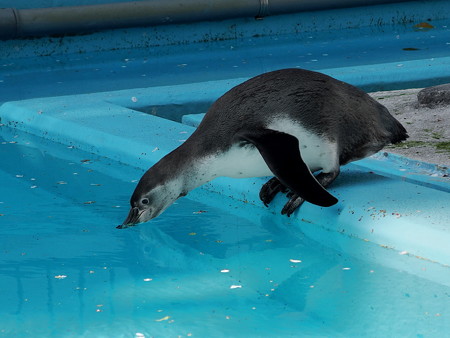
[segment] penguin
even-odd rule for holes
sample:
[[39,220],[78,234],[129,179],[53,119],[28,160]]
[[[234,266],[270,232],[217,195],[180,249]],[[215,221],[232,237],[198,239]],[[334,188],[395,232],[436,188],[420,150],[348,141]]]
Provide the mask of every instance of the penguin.
[[325,208],[334,205],[338,200],[325,189],[339,176],[340,166],[374,154],[387,145],[401,142],[408,137],[406,130],[389,112],[386,108],[360,89],[321,73],[302,69],[282,69],[256,76],[234,87],[214,102],[196,130],[184,143],[164,157],[147,171],[141,178],[130,199],[131,209],[126,220],[117,228],[124,228],[151,220],[159,215],[176,200],[196,188],[220,176],[237,178],[275,176],[262,186],[259,196],[266,207],[278,193],[286,193],[289,199],[280,213],[289,216],[305,201]]

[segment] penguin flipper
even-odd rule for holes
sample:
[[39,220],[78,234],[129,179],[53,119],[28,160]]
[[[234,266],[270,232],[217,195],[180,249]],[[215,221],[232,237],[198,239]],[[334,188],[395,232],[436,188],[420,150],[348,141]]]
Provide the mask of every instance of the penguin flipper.
[[258,150],[271,171],[279,180],[284,185],[296,193],[305,200],[309,202],[320,206],[327,207],[335,204],[338,200],[325,189],[316,179],[302,159],[299,148],[299,142],[297,138],[289,134],[269,129],[259,131],[242,132],[237,135],[240,139],[252,143]]

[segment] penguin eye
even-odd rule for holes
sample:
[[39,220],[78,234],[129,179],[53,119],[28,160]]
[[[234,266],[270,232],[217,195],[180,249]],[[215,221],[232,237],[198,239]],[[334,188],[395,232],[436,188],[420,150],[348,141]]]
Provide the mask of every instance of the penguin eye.
[[145,204],[143,205],[149,204],[149,199],[148,198],[144,198],[141,200],[141,204]]

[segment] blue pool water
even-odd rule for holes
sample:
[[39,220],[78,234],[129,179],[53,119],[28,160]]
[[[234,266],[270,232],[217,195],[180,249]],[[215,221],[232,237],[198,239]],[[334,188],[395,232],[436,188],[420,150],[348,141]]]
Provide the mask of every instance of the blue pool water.
[[[155,221],[125,230],[115,229],[128,212],[128,197],[142,171],[66,146],[57,144],[1,126],[0,157],[9,160],[1,162],[0,179],[2,190],[0,201],[0,335],[7,337],[192,337],[317,336],[441,337],[450,330],[450,285],[442,284],[425,273],[435,268],[435,263],[420,260],[367,242],[362,250],[357,249],[362,243],[341,233],[323,234],[324,245],[305,236],[299,224],[249,205],[236,204],[222,195],[201,191],[181,200]],[[335,246],[346,247],[351,254],[345,254]]]

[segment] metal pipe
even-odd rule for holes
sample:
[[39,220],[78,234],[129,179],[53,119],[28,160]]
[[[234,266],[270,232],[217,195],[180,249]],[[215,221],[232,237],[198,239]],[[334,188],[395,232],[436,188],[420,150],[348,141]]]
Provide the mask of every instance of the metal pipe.
[[153,0],[149,1],[137,1],[97,5],[28,9],[16,9],[10,8],[0,9],[0,39],[11,39],[30,36],[77,34],[107,29],[111,29],[204,21],[221,20],[242,17],[250,17],[261,18],[266,16],[312,10],[379,4],[384,3],[405,1],[407,0],[342,0],[338,1],[332,0],[182,0]]

